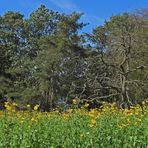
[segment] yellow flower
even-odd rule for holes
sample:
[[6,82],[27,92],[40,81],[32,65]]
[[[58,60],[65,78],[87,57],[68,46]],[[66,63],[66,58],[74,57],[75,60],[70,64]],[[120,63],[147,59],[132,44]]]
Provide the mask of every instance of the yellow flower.
[[11,106],[7,106],[6,108],[9,112],[10,111],[12,110]]
[[96,125],[92,124],[89,124],[90,127],[94,127]]
[[84,106],[79,107],[83,110],[84,108]]
[[76,99],[71,100],[73,101],[73,104],[77,104],[77,103]]
[[10,111],[12,110],[12,108],[9,103],[10,102],[5,102],[4,105],[7,110]]
[[83,106],[88,107],[90,105],[87,103]]
[[37,109],[38,111],[38,109],[40,105],[36,104],[34,107],[35,112]]
[[33,118],[31,118],[32,123],[34,121],[36,120]]
[[91,124],[96,124],[96,120],[95,119],[91,119]]
[[13,102],[12,104],[13,106],[17,106],[17,103]]
[[69,116],[68,114],[63,114],[63,118],[64,120],[68,120]]
[[30,105],[28,103],[27,107],[30,108]]
[[69,107],[68,112],[68,113],[72,113],[73,109],[70,109]]
[[5,105],[9,105],[9,102],[4,102]]
[[96,126],[96,120],[95,119],[91,119],[89,126],[92,127]]

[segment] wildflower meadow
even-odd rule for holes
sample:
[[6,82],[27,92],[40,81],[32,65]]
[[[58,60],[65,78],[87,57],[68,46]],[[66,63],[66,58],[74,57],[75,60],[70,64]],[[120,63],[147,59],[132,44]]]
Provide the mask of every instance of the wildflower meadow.
[[148,148],[148,0],[115,0],[96,0],[90,1],[76,0],[0,0],[0,148]]
[[74,148],[78,147],[83,148],[142,148],[148,148],[148,109],[146,105],[142,110],[138,105],[129,110],[127,109],[122,110],[117,108],[116,104],[109,104],[105,103],[98,109],[92,109],[89,111],[87,110],[88,104],[83,105],[81,108],[70,108],[64,112],[59,112],[58,108],[50,112],[38,112],[39,105],[38,104],[34,106],[33,110],[30,110],[30,105],[27,104],[28,110],[24,111],[19,111],[15,110],[16,102],[11,105],[7,102],[5,104],[6,110],[0,112],[0,148],[64,148]]

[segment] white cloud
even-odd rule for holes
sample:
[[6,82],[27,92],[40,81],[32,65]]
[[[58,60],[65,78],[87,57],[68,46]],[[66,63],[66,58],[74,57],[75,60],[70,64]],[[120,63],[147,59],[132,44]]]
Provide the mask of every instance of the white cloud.
[[58,7],[62,9],[69,10],[69,11],[73,11],[78,10],[77,6],[69,0],[50,0],[50,2],[51,2]]

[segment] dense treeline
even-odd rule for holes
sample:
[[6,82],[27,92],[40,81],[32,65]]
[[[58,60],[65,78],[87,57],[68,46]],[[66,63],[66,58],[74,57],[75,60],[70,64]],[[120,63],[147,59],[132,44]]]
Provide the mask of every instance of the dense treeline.
[[147,71],[148,61],[148,10],[144,9],[140,10],[135,13],[125,13],[116,16],[112,16],[109,21],[105,21],[103,26],[99,26],[94,29],[92,33],[86,33],[80,34],[80,31],[86,24],[80,21],[82,14],[74,12],[68,15],[55,12],[42,5],[28,17],[26,20],[21,13],[9,11],[0,17],[0,97],[1,101],[4,97],[8,98],[12,96],[17,100],[26,103],[29,101],[33,100],[41,104],[42,108],[47,109],[51,108],[58,104],[66,103],[70,104],[73,98],[77,98],[78,103],[85,100],[99,102],[105,101],[110,102],[116,102],[123,107],[128,105],[129,106],[142,100],[148,98],[148,69]]

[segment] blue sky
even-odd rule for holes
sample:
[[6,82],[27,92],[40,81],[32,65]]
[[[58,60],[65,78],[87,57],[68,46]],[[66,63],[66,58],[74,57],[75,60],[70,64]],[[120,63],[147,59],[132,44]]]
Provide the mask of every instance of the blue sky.
[[84,17],[83,15],[82,19],[84,22],[89,22],[90,24],[86,27],[85,27],[84,31],[90,31],[95,27],[98,25],[99,25],[103,24],[104,20],[108,20],[110,16],[118,14],[124,12],[130,12],[140,8],[148,8],[148,0],[0,0],[0,15],[2,15],[9,10],[18,11],[25,15],[25,17],[28,17],[30,13],[36,9],[42,4],[43,4],[50,9],[61,12],[65,13],[69,13],[73,11],[84,12]]

